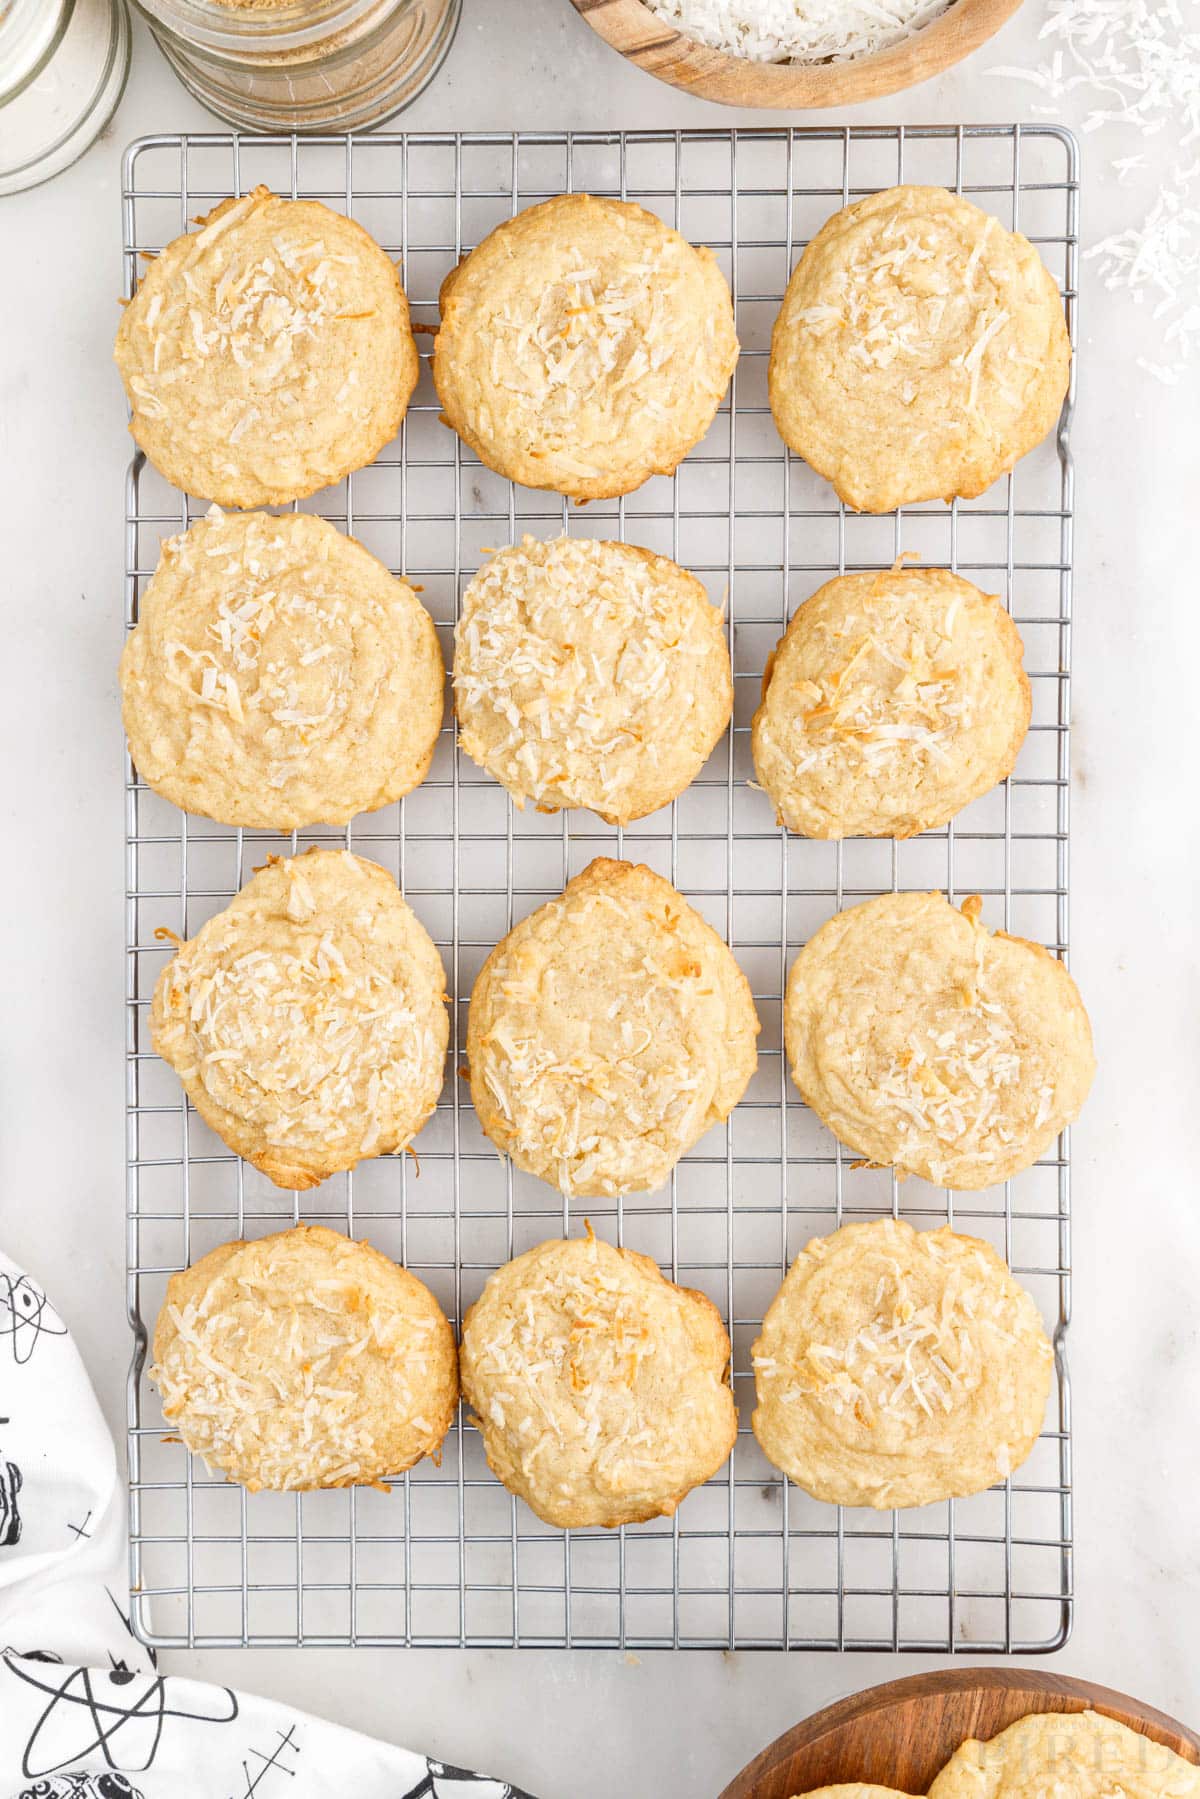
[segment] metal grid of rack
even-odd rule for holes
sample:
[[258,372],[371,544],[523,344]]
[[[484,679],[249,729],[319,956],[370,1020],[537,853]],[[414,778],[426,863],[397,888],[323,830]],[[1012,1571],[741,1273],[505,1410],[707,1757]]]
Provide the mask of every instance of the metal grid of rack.
[[[275,1643],[769,1648],[1033,1653],[1061,1646],[1072,1614],[1070,1395],[1063,1348],[1070,1306],[1068,1141],[1003,1188],[957,1195],[853,1165],[792,1089],[781,1048],[781,999],[788,965],[809,934],[835,909],[894,887],[982,893],[985,919],[1067,953],[1072,477],[1068,440],[1074,385],[1058,433],[979,500],[873,517],[851,515],[774,433],[764,382],[771,327],[794,259],[827,216],[857,196],[904,179],[953,187],[1031,237],[1061,285],[1074,339],[1078,242],[1077,146],[1064,129],[1029,126],[374,135],[361,140],[151,136],[129,147],[123,181],[126,293],[149,255],[221,198],[259,183],[352,212],[401,263],[416,325],[434,324],[440,278],[501,217],[571,188],[636,199],[715,252],[733,287],[742,357],[728,398],[705,440],[672,478],[656,478],[625,499],[577,508],[493,476],[442,425],[426,366],[402,435],[374,464],[307,502],[420,586],[448,651],[460,593],[487,549],[522,532],[615,535],[673,556],[727,601],[737,697],[733,727],[695,784],[669,808],[621,832],[586,814],[524,814],[455,748],[448,721],[428,780],[402,803],[338,829],[280,837],[184,817],[128,774],[128,1300],[135,1341],[129,1396],[133,1625],[144,1640],[165,1646]],[[581,1228],[585,1209],[598,1232],[654,1256],[670,1276],[709,1292],[730,1324],[741,1429],[730,1464],[667,1520],[610,1533],[545,1528],[489,1475],[476,1429],[460,1417],[439,1466],[423,1463],[393,1489],[250,1496],[210,1475],[165,1433],[144,1353],[168,1275],[223,1241],[313,1219],[370,1239],[428,1282],[456,1323],[498,1263],[547,1236]],[[342,841],[390,868],[441,948],[454,1000],[444,1097],[410,1157],[369,1162],[304,1196],[283,1194],[227,1151],[190,1109],[148,1042],[147,1005],[167,951],[155,928],[193,934],[271,852]],[[458,1073],[472,979],[493,943],[599,853],[642,859],[670,878],[728,939],[751,981],[763,1026],[758,1075],[727,1125],[709,1133],[660,1193],[575,1205],[500,1161],[482,1136]],[[1059,1352],[1047,1427],[1028,1463],[989,1493],[901,1514],[824,1507],[782,1481],[751,1436],[750,1342],[790,1260],[809,1236],[888,1211],[928,1226],[946,1221],[992,1240],[1039,1301]],[[788,839],[750,784],[749,729],[765,659],[797,604],[836,572],[888,566],[905,549],[1000,594],[1021,628],[1034,695],[1033,723],[1013,778],[942,830],[903,843]],[[169,488],[139,455],[127,476],[127,623],[132,624],[162,541],[205,509]]]

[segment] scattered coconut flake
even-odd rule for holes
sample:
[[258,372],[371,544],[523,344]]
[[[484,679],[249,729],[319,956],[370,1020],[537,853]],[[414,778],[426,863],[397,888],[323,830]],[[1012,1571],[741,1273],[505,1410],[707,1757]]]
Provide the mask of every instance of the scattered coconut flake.
[[[1135,131],[1146,145],[1156,138],[1173,157],[1200,140],[1200,3],[1190,0],[1050,0],[1039,38],[1052,47],[1046,61],[1034,68],[1002,67],[992,72],[1030,84],[1061,113],[1077,107],[1079,128],[1087,135],[1109,124]],[[1163,356],[1138,358],[1139,367],[1171,385],[1200,351],[1200,211],[1196,205],[1200,163],[1148,163],[1146,148],[1111,161],[1119,182],[1135,200],[1130,223],[1085,251],[1085,259],[1098,261],[1098,274],[1108,290],[1127,292],[1138,305],[1149,299],[1154,320],[1162,321]]]
[[1138,305],[1150,300],[1154,320],[1166,320],[1162,341],[1175,360],[1161,365],[1139,357],[1139,365],[1172,384],[1186,363],[1200,351],[1200,210],[1191,200],[1200,166],[1175,171],[1171,185],[1163,189],[1143,219],[1088,249],[1086,259],[1100,259],[1098,272],[1108,290],[1126,290]]
[[651,10],[666,22],[709,47],[753,61],[811,63],[847,61],[902,41],[946,11],[950,0],[646,0]]
[[1194,1],[1184,6],[1177,0],[1152,5],[1149,0],[1050,0],[1039,38],[1056,45],[1046,62],[1035,68],[1003,67],[992,72],[1028,82],[1058,101],[1078,92],[1088,105],[1081,126],[1087,133],[1106,123],[1140,124],[1153,135],[1173,121],[1179,129],[1177,139],[1186,145],[1200,135],[1200,21]]

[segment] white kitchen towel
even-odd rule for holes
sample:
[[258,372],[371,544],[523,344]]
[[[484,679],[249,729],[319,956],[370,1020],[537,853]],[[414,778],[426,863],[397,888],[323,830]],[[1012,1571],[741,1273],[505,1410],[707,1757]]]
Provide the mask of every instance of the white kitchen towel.
[[514,1786],[442,1764],[260,1698],[157,1672],[152,1655],[131,1635],[127,1614],[126,1504],[112,1442],[72,1336],[38,1284],[0,1254],[0,1799],[241,1799],[474,1799],[529,1799]]

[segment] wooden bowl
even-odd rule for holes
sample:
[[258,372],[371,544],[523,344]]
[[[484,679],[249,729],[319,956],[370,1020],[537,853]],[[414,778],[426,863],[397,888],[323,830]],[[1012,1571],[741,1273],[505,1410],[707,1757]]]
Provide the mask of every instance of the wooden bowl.
[[1200,1762],[1200,1736],[1167,1716],[1111,1689],[1065,1676],[1017,1668],[968,1668],[920,1675],[879,1686],[836,1703],[788,1731],[755,1758],[725,1790],[720,1799],[789,1799],[827,1785],[861,1781],[894,1787],[910,1794],[923,1794],[956,1749],[969,1737],[988,1739],[1030,1712],[1073,1712],[1091,1708],[1108,1715],[1193,1762]]
[[903,42],[861,58],[830,64],[756,63],[715,50],[681,34],[639,0],[571,0],[574,6],[600,36],[635,64],[663,80],[698,97],[742,107],[794,109],[841,107],[875,99],[923,82],[953,66],[991,37],[1019,6],[1022,0],[954,0],[947,12]]

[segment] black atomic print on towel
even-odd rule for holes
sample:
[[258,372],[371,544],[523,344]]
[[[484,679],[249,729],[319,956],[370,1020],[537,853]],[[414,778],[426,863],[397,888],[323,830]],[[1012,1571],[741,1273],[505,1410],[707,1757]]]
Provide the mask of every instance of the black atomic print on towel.
[[15,1546],[20,1541],[22,1526],[18,1498],[23,1482],[23,1477],[18,1466],[5,1458],[0,1448],[0,1548]]
[[49,1304],[43,1291],[25,1275],[14,1276],[0,1269],[0,1341],[9,1340],[16,1363],[21,1364],[29,1361],[41,1335],[67,1336],[66,1327]]
[[32,1663],[5,1649],[2,1658],[10,1673],[45,1698],[25,1746],[21,1772],[27,1780],[61,1773],[73,1763],[92,1758],[102,1759],[110,1769],[146,1770],[152,1765],[165,1731],[174,1719],[199,1724],[226,1725],[238,1718],[238,1703],[234,1692],[161,1676],[136,1674],[120,1666],[110,1671]]
[[143,1799],[142,1794],[121,1774],[112,1772],[99,1774],[77,1773],[59,1774],[23,1789],[15,1799]]
[[529,1795],[507,1783],[430,1760],[427,1775],[418,1785],[399,1797],[399,1799],[530,1799]]
[[276,1730],[274,1744],[267,1750],[250,1747],[242,1763],[245,1784],[242,1799],[257,1799],[261,1789],[268,1785],[277,1771],[293,1779],[297,1770],[291,1764],[300,1754],[296,1725],[292,1724],[286,1731]]

